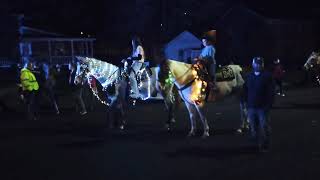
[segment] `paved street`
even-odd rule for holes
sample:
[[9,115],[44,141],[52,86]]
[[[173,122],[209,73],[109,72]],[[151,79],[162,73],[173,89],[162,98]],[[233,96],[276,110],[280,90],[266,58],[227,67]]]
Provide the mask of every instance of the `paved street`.
[[319,169],[320,165],[320,89],[316,88],[288,89],[286,98],[277,96],[275,106],[272,112],[272,150],[268,153],[257,153],[254,148],[248,141],[246,135],[240,135],[235,132],[239,125],[240,116],[237,101],[233,98],[228,98],[221,102],[215,104],[209,103],[208,119],[212,129],[211,136],[206,139],[201,139],[201,124],[199,124],[199,137],[187,138],[189,122],[185,107],[180,106],[175,127],[171,133],[166,132],[164,125],[166,118],[163,102],[140,103],[135,108],[130,110],[127,129],[123,132],[109,129],[104,106],[97,104],[94,112],[89,112],[86,116],[81,116],[74,112],[67,97],[60,98],[60,102],[64,102],[61,115],[57,116],[47,108],[38,121],[32,121],[24,120],[23,106],[10,99],[15,97],[14,91],[8,92],[2,98],[12,111],[1,112],[0,131],[0,146],[1,180],[20,180],[24,179],[41,180],[86,179],[90,180],[115,179],[245,179],[263,180],[278,179],[315,179],[320,179]]

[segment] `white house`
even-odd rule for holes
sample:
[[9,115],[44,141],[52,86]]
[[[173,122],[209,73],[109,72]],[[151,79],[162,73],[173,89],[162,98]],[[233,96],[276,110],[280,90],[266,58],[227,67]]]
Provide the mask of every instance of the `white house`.
[[191,33],[187,31],[184,31],[172,40],[167,44],[166,43],[164,51],[167,59],[177,60],[178,61],[190,63],[190,60],[194,58],[199,56],[201,50],[201,46],[202,44],[201,40]]

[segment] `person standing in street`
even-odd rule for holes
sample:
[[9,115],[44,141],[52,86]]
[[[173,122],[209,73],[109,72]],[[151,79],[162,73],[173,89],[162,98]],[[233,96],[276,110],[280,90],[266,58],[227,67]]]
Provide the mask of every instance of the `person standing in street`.
[[23,69],[21,69],[20,82],[21,80],[22,89],[24,98],[26,101],[27,107],[28,119],[33,120],[37,120],[38,116],[37,101],[37,96],[39,88],[39,85],[35,76],[33,72],[32,73],[33,67],[33,63],[30,61],[26,63]]
[[246,103],[248,111],[248,116],[250,128],[250,137],[255,143],[258,147],[260,151],[264,152],[269,150],[270,146],[271,127],[270,126],[270,118],[269,114],[273,103],[274,95],[274,82],[271,73],[264,70],[264,59],[261,57],[254,57],[252,63],[253,71],[247,77],[245,81],[244,88],[244,99]]

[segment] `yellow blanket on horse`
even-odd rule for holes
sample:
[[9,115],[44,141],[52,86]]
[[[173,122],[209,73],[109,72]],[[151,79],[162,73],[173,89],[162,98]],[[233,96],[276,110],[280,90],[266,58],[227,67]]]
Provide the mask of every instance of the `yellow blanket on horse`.
[[168,60],[167,63],[169,67],[171,72],[174,72],[175,77],[175,81],[182,86],[187,84],[193,80],[194,80],[195,77],[194,76],[192,73],[192,64],[188,64],[186,63],[173,60]]
[[[214,101],[220,97],[223,97],[231,92],[234,88],[238,88],[243,86],[243,80],[240,74],[241,67],[237,65],[231,65],[223,67],[217,71],[216,75],[217,81],[218,91],[214,92],[206,93],[205,91],[212,90],[206,86],[209,83],[203,83],[209,80],[206,75],[208,73],[202,73],[207,71],[203,68],[205,67],[200,65],[195,68],[195,65],[177,61],[171,60],[167,60],[167,64],[174,77],[176,84],[179,84],[180,88],[184,89],[184,87],[191,86],[192,88],[190,94],[193,97],[197,96],[201,98],[199,100],[204,100],[205,96],[202,96],[205,94],[210,95],[206,99],[209,101]],[[199,96],[199,93],[204,94]],[[197,74],[193,72],[198,71]],[[195,69],[200,68],[197,70]]]

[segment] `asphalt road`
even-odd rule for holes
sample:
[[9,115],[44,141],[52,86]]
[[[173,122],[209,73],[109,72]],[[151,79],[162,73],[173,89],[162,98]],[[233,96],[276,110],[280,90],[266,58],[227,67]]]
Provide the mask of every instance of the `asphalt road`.
[[201,139],[201,124],[199,123],[199,133],[197,137],[187,138],[189,124],[188,115],[185,108],[181,106],[177,115],[177,121],[172,132],[168,133],[163,126],[167,116],[162,102],[152,102],[139,104],[129,111],[128,118],[128,125],[124,132],[108,129],[107,114],[103,105],[97,104],[95,110],[89,112],[86,116],[81,116],[72,109],[70,100],[66,97],[60,98],[60,105],[63,101],[62,114],[57,116],[46,107],[38,121],[27,121],[23,112],[23,104],[16,103],[14,91],[9,91],[0,98],[11,110],[6,112],[1,112],[0,129],[0,180],[56,180],[85,179],[89,180],[124,179],[238,179],[255,180],[286,179],[295,180],[320,179],[320,88],[302,88],[288,90],[285,97],[276,96],[276,102],[271,114],[272,122],[272,150],[267,153],[258,153],[248,140],[246,134],[240,135],[235,132],[239,125],[240,114],[237,101],[233,98],[229,98],[215,104],[210,103],[208,107],[208,117],[212,135],[206,139]]

